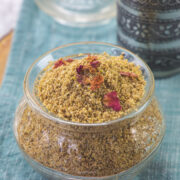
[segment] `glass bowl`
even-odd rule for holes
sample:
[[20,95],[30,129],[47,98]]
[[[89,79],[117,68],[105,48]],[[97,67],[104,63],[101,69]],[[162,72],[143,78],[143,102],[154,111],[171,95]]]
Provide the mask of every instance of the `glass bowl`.
[[41,9],[49,15],[53,17],[54,19],[62,24],[78,27],[83,27],[99,25],[108,23],[116,14],[116,0],[68,0],[70,1],[64,0],[35,0],[36,3],[40,9]]
[[[24,96],[16,110],[14,125],[14,131],[17,143],[21,151],[25,158],[34,169],[50,179],[65,179],[63,180],[76,179],[90,180],[105,179],[110,180],[119,178],[123,180],[131,179],[139,173],[142,168],[153,158],[161,144],[165,131],[165,123],[156,98],[154,95],[154,78],[150,69],[146,63],[136,55],[121,47],[109,43],[89,42],[82,42],[61,46],[50,51],[36,60],[30,67],[27,72],[24,81]],[[37,77],[42,70],[48,65],[49,61],[55,61],[61,57],[78,59],[89,54],[99,54],[105,52],[113,56],[119,56],[123,52],[128,60],[140,66],[145,80],[146,80],[145,93],[137,109],[129,113],[121,118],[102,123],[90,124],[79,123],[68,121],[58,118],[46,110],[38,100],[34,94],[34,84]]]

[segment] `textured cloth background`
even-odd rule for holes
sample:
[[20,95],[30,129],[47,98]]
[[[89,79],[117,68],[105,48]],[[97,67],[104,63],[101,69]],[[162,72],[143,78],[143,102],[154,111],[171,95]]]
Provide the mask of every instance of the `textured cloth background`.
[[[13,43],[4,81],[0,90],[0,180],[44,180],[44,178],[33,170],[25,161],[19,151],[14,138],[12,129],[14,113],[20,99],[23,95],[23,79],[26,71],[30,64],[39,56],[46,52],[46,51],[63,44],[74,42],[91,40],[108,42],[112,43],[116,43],[116,24],[114,20],[112,23],[107,26],[96,28],[87,28],[85,29],[71,28],[60,25],[53,20],[38,9],[32,0],[24,0],[20,16],[14,38]],[[166,79],[156,81],[156,93],[163,109],[167,124],[167,131],[161,148],[156,159],[148,167],[136,180],[180,180],[180,75],[176,75],[176,76]]]

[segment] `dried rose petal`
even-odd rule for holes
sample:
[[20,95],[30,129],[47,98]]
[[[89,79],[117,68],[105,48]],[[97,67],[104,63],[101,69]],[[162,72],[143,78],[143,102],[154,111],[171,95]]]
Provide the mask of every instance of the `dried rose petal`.
[[89,70],[91,67],[88,65],[84,65],[83,68],[83,70]]
[[100,88],[101,85],[104,81],[104,77],[102,75],[98,74],[98,75],[94,77],[91,81],[91,90],[95,90],[99,88]]
[[87,77],[83,77],[83,82],[81,82],[85,85],[89,85],[91,82],[91,80]]
[[89,54],[88,53],[88,57],[86,59],[90,61],[94,61],[97,60],[97,56],[93,55],[93,56]]
[[81,74],[77,74],[77,81],[81,84],[85,85],[89,85],[91,81],[90,80],[89,78]]
[[65,62],[62,58],[60,59],[56,62],[55,61],[54,68],[56,68],[60,66],[65,65]]
[[91,56],[92,61],[94,61],[98,59],[97,56]]
[[120,73],[122,76],[135,77],[137,78],[138,77],[135,73],[129,72],[120,72]]
[[110,103],[112,99],[116,99],[117,97],[117,92],[115,91],[111,91],[113,92],[110,92],[104,95],[104,99],[102,100],[104,100],[104,104],[107,106],[109,106],[109,102]]
[[80,65],[80,66],[76,68],[77,73],[80,74],[83,72],[83,65]]
[[117,112],[121,110],[122,108],[120,104],[119,99],[117,96],[117,92],[116,91],[112,91],[112,92],[105,94],[104,97],[103,101],[104,105],[111,108],[115,111],[117,111]]
[[113,101],[109,103],[109,105],[113,110],[118,112],[118,110],[119,112],[122,108],[119,102],[119,98],[118,101]]
[[96,72],[97,72],[97,70],[91,66],[89,65],[85,65],[84,67],[83,65],[83,70],[88,71],[93,74]]
[[98,84],[95,84],[91,85],[91,90],[93,90],[93,91],[100,88],[100,85]]
[[74,60],[70,58],[66,60],[66,61],[70,63],[74,61]]
[[77,80],[79,83],[83,83],[83,76],[79,74],[77,74]]
[[94,68],[96,68],[100,66],[100,62],[98,61],[94,61],[90,62],[90,65]]

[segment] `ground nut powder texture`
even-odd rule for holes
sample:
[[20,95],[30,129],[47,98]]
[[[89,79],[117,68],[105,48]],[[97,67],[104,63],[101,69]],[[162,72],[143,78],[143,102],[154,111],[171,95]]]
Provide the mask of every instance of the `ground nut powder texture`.
[[162,126],[162,117],[155,99],[154,99],[144,112],[136,118],[138,119],[135,123],[123,125],[119,124],[115,124],[113,129],[109,128],[102,130],[92,132],[88,132],[88,129],[83,131],[83,127],[79,132],[75,127],[70,130],[66,129],[59,124],[45,118],[29,107],[25,108],[22,118],[18,127],[18,141],[23,150],[32,158],[47,167],[70,174],[80,176],[107,176],[119,173],[131,167],[140,162],[151,153],[154,148],[158,145],[162,138],[163,133]]
[[[144,94],[145,81],[139,66],[137,66],[133,63],[128,62],[123,55],[119,56],[111,56],[105,53],[100,55],[90,56],[90,55],[79,60],[68,62],[64,61],[61,59],[47,69],[40,78],[37,83],[36,90],[37,88],[36,94],[45,107],[51,112],[61,118],[69,121],[85,123],[100,123],[121,117],[130,111],[135,109]],[[107,99],[109,94],[109,105],[105,100]]]
[[[22,148],[31,158],[45,166],[68,174],[80,176],[93,176],[93,177],[114,175],[128,169],[141,161],[149,155],[162,139],[163,131],[163,119],[156,100],[155,97],[143,112],[139,114],[135,117],[106,126],[90,127],[81,126],[80,129],[78,126],[59,123],[46,118],[25,103],[23,113],[18,125],[18,140],[19,144]],[[123,116],[136,108],[144,94],[145,82],[139,67],[125,60],[123,55],[115,58],[105,53],[100,55],[90,55],[80,60],[69,59],[65,61],[61,59],[47,67],[38,79],[35,88],[36,94],[46,109],[57,116],[65,120],[82,123],[100,123],[112,120]]]

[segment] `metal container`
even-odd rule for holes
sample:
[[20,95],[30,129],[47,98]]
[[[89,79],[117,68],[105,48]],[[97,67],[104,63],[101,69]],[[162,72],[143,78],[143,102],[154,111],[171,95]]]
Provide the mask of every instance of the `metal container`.
[[166,77],[174,74],[180,71],[180,8],[180,0],[118,0],[117,4],[118,14],[118,39],[120,44],[134,52],[144,59],[149,65],[153,71],[156,77]]

